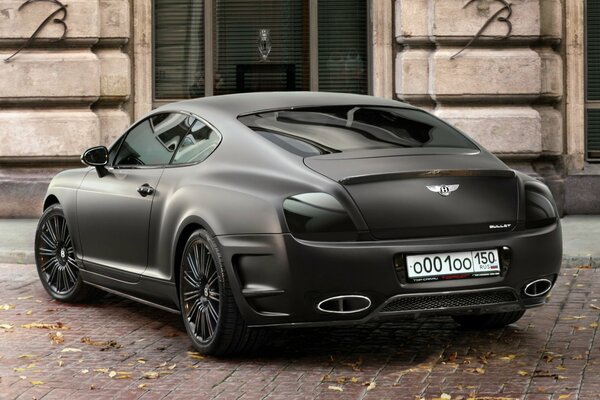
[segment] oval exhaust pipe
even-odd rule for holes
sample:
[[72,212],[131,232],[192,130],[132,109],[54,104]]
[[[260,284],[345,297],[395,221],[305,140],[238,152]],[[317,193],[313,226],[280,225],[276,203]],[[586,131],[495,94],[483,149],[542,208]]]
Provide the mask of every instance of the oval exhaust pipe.
[[342,295],[325,299],[317,304],[317,309],[322,312],[328,313],[343,314],[357,313],[368,309],[371,305],[371,301],[368,297],[359,295]]
[[538,279],[526,285],[524,289],[525,294],[530,297],[535,297],[543,295],[547,293],[552,287],[552,282],[547,279]]

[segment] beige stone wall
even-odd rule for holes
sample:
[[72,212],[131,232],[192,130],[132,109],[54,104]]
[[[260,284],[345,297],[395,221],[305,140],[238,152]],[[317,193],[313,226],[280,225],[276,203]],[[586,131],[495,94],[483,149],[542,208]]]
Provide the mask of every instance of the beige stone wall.
[[39,214],[41,194],[45,189],[44,184],[56,169],[75,164],[78,157],[86,148],[100,144],[108,144],[130,124],[130,117],[125,107],[132,93],[131,76],[131,62],[126,50],[130,35],[130,5],[128,0],[62,0],[67,6],[67,30],[64,40],[56,41],[64,30],[59,24],[51,23],[41,30],[30,48],[25,49],[9,62],[3,61],[31,36],[43,20],[59,7],[48,2],[36,2],[18,10],[24,0],[0,0],[0,95],[0,165],[0,216],[26,216]]
[[397,0],[395,4],[395,38],[400,47],[395,60],[395,90],[398,97],[412,103],[428,106],[439,116],[445,118],[480,142],[490,150],[502,156],[534,159],[543,156],[557,156],[564,153],[563,117],[560,107],[563,95],[563,63],[560,54],[556,51],[562,39],[562,8],[560,0],[512,0],[511,36],[501,41],[494,37],[507,34],[508,24],[495,19],[473,44],[456,57],[452,58],[503,5],[499,0],[476,0],[465,8],[466,0]]

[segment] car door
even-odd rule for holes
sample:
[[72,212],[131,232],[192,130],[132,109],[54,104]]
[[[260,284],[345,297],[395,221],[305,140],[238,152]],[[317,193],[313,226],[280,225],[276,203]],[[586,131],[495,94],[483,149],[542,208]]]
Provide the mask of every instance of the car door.
[[168,165],[180,141],[189,129],[189,119],[186,115],[175,113],[159,113],[143,120],[130,129],[123,138],[110,151],[109,163],[104,174],[90,169],[77,193],[77,213],[84,265],[87,270],[109,276],[123,281],[136,282],[147,266],[149,227],[153,200],[161,194],[156,191],[165,165]]

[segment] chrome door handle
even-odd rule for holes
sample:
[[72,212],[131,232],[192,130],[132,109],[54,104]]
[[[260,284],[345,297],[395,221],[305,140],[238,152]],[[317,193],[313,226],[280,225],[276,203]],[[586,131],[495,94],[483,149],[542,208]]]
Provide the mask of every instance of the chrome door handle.
[[150,185],[146,183],[141,186],[137,188],[138,193],[143,197],[145,197],[153,194],[155,190]]

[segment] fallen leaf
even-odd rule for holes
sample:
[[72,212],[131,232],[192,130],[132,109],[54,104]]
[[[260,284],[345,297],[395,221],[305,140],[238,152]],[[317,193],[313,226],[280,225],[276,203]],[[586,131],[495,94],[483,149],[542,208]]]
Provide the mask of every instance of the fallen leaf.
[[0,305],[0,310],[10,310],[15,308],[15,306],[11,304],[5,304],[1,306]]
[[329,388],[327,389],[341,392],[343,392],[343,388],[341,386],[331,385],[327,387]]
[[156,379],[160,376],[159,372],[153,371],[148,372],[144,373],[143,377],[146,379]]
[[600,306],[598,306],[594,304],[590,304],[589,306],[591,306],[589,307],[595,310],[600,310]]
[[590,265],[580,265],[575,268],[579,269],[592,269],[592,266]]
[[163,362],[161,363],[157,366],[157,367],[161,368],[166,366],[167,364],[167,362]]
[[452,398],[451,395],[450,395],[446,393],[442,393],[440,397],[442,399],[446,400],[450,400]]
[[376,383],[372,381],[373,382],[368,382],[364,384],[368,387],[366,387],[366,390],[369,391],[375,388],[376,387]]
[[45,383],[42,381],[30,381],[31,384],[35,386],[39,385],[43,385]]
[[60,322],[52,324],[48,323],[33,323],[29,324],[21,325],[21,328],[30,329],[35,329],[33,328],[41,329],[62,330],[67,330],[71,329]]
[[69,352],[80,352],[83,350],[76,348],[65,348],[60,351],[66,353]]
[[517,374],[524,377],[525,376],[529,376],[529,373],[526,371],[520,370],[516,373],[519,373]]
[[362,357],[359,357],[357,361],[353,363],[347,363],[343,362],[339,364],[350,367],[355,371],[360,371],[360,366],[361,366],[363,362]]
[[579,354],[579,355],[572,356],[571,359],[574,360],[583,360],[583,355]]
[[62,367],[64,364],[65,363],[61,360],[57,361],[57,363],[58,367]]
[[60,332],[50,332],[48,335],[50,339],[52,344],[60,344],[64,343],[65,340],[63,334]]
[[573,316],[572,318],[577,320],[582,319],[588,318],[587,317],[583,315],[579,315],[577,316]]
[[122,346],[115,341],[111,340],[107,341],[95,341],[93,340],[89,337],[82,337],[80,341],[85,344],[100,347],[102,347],[106,349],[111,348],[118,349],[122,347]]
[[115,379],[131,379],[132,377],[132,373],[130,372],[122,372],[118,371],[116,376]]
[[188,351],[187,354],[190,358],[195,359],[201,360],[205,358],[206,357],[197,352],[194,352]]
[[536,377],[549,378],[553,378],[556,380],[562,380],[566,379],[566,377],[556,374],[546,370],[536,370],[533,376]]
[[18,377],[22,380],[28,379],[27,378],[27,377],[23,375],[22,375]]
[[112,378],[116,376],[118,374],[114,371],[109,371],[111,372],[107,375],[111,378]]
[[600,325],[596,322],[592,323],[590,325],[591,328],[596,328]]
[[24,354],[17,357],[20,359],[32,358],[36,358],[36,356],[34,355],[28,354]]
[[476,374],[485,374],[485,369],[481,368],[468,368],[464,370],[466,371],[465,372]]
[[106,373],[110,370],[107,368],[97,368],[99,369],[94,369],[94,372]]
[[33,295],[30,295],[26,296],[16,298],[19,300],[25,300],[32,299],[33,297]]
[[587,328],[583,326],[577,326],[579,325],[575,326],[574,325],[574,329],[577,331],[579,331],[586,330]]
[[501,357],[499,358],[502,360],[507,361],[511,361],[513,360],[518,356],[514,354],[509,354],[509,355]]
[[0,328],[4,329],[5,330],[9,330],[13,328],[13,325],[5,324],[0,324]]
[[176,366],[178,364],[173,364],[167,367],[168,370],[173,370]]
[[33,311],[32,310],[28,310],[26,313],[26,315],[32,315],[33,313]]
[[17,372],[23,372],[27,369],[25,368],[16,368],[18,367],[12,369],[14,370],[12,371]]
[[90,372],[89,371],[88,369],[85,369],[81,370],[81,372],[82,374],[86,374]]
[[458,353],[457,352],[453,352],[446,358],[445,362],[450,363],[455,363],[457,359],[458,355]]
[[93,384],[90,385],[90,390],[95,390],[95,385]]
[[138,358],[140,359],[137,359],[137,362],[141,364],[145,364],[146,362],[146,360],[142,358]]
[[359,378],[355,377],[352,377],[351,380],[352,383],[357,383],[359,382]]
[[557,370],[562,370],[560,371],[565,370],[568,369],[562,365],[559,365],[555,367]]
[[147,385],[148,384],[141,384],[137,386],[139,387],[137,388],[141,389],[145,389]]
[[558,357],[562,357],[562,355],[560,354],[555,353],[551,352],[545,352],[542,358],[548,363],[549,363],[553,362],[554,359]]
[[568,399],[570,398],[570,394],[562,394],[564,395],[560,395],[559,398],[560,399]]

